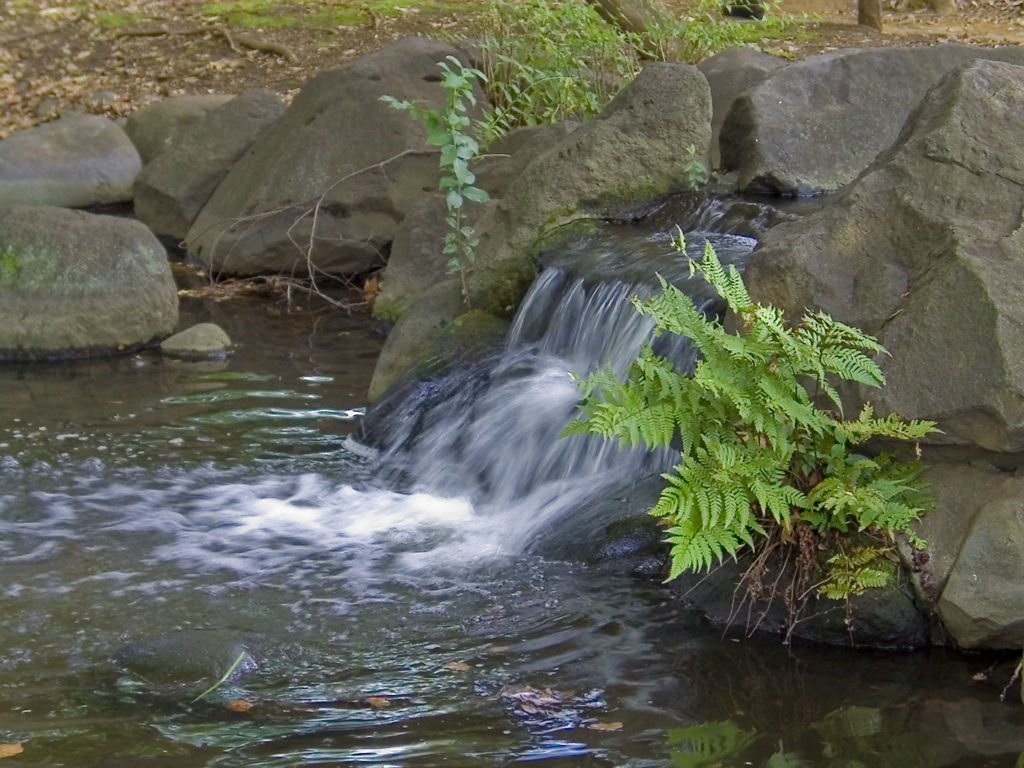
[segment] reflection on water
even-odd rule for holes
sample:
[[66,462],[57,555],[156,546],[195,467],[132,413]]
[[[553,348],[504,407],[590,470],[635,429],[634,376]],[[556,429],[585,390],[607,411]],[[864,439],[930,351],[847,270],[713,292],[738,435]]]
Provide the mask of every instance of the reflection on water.
[[[998,701],[1016,660],[958,657],[942,652],[894,657],[724,639],[678,611],[658,585],[520,553],[515,532],[524,511],[503,515],[499,504],[482,509],[470,494],[397,491],[379,484],[375,451],[351,441],[378,344],[366,335],[366,318],[266,312],[264,306],[239,302],[216,307],[217,319],[241,343],[238,352],[217,370],[142,356],[125,360],[0,370],[0,743],[25,746],[9,765],[108,766],[417,765],[494,766],[537,761],[558,766],[802,766],[843,767],[1014,766],[1024,745],[1020,705]],[[156,637],[177,651],[139,661],[130,644]],[[251,650],[252,664],[217,686],[218,678],[239,647]]]

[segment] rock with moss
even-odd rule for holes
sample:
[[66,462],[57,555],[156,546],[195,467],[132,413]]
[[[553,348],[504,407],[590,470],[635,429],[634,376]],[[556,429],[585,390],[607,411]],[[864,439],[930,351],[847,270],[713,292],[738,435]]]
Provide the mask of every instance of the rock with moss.
[[410,304],[394,326],[378,358],[370,384],[368,396],[371,402],[380,398],[389,387],[405,374],[426,363],[436,351],[438,341],[447,325],[465,310],[460,282],[456,279],[448,279],[425,291]]
[[502,343],[508,328],[508,321],[479,310],[466,311],[460,280],[449,278],[426,291],[416,298],[397,322],[379,356],[369,388],[369,400],[376,401],[399,379],[407,375],[429,377],[457,362],[467,362]]
[[[451,278],[448,269],[449,255],[444,253],[444,242],[449,229],[445,221],[448,212],[443,195],[436,194],[425,197],[415,202],[396,232],[387,265],[382,275],[379,294],[374,303],[373,314],[376,319],[394,323],[418,297],[434,286]],[[471,226],[479,219],[480,215],[494,205],[493,201],[482,205],[464,205],[464,222]]]
[[711,97],[707,81],[695,66],[678,63],[652,63],[597,116],[533,160],[512,182],[497,209],[480,222],[481,241],[476,264],[469,278],[472,305],[498,315],[511,315],[536,272],[533,260],[540,247],[567,226],[576,226],[581,219],[600,219],[623,211],[657,195],[688,188],[692,183],[694,163],[707,167],[711,133]]
[[22,360],[77,357],[130,351],[155,342],[173,332],[178,320],[178,296],[164,248],[146,227],[132,220],[46,206],[14,206],[0,209],[0,360]]

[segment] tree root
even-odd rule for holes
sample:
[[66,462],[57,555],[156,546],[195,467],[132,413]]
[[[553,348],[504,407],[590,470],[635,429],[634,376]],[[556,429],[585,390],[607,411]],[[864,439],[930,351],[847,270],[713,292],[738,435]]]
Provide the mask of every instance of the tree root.
[[223,38],[231,50],[235,53],[242,53],[241,47],[279,56],[291,63],[295,63],[299,60],[295,52],[287,45],[270,41],[266,41],[246,35],[233,35],[224,27],[179,29],[171,29],[163,27],[118,30],[114,37],[140,37],[170,35],[197,35],[209,33]]

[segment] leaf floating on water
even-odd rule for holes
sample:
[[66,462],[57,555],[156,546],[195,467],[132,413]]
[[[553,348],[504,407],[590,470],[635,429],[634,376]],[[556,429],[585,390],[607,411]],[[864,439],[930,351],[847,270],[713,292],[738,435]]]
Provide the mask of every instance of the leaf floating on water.
[[366,703],[372,707],[377,708],[386,708],[391,706],[391,702],[388,698],[381,696],[368,696],[365,700]]
[[585,724],[588,729],[603,731],[617,731],[623,729],[623,723],[618,721],[610,722],[593,721]]
[[470,670],[470,665],[461,661],[450,661],[444,664],[444,669],[458,672]]
[[5,744],[0,744],[0,758],[11,757],[22,753],[25,750],[21,744],[13,743],[9,743]]
[[252,709],[252,703],[244,699],[233,699],[226,702],[225,707],[230,710],[240,712],[246,712]]

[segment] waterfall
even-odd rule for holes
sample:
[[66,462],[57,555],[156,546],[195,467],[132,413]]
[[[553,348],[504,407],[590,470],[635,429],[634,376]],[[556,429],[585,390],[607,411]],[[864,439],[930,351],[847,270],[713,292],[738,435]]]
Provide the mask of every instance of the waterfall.
[[[631,228],[592,240],[551,257],[518,309],[503,349],[491,358],[391,394],[376,408],[387,416],[370,416],[389,486],[401,485],[403,477],[409,490],[469,499],[479,515],[500,516],[511,549],[552,520],[593,500],[610,487],[671,467],[674,452],[668,450],[620,449],[617,443],[590,436],[557,437],[575,413],[579,395],[576,380],[601,367],[622,376],[651,334],[653,321],[637,313],[629,301],[630,296],[644,297],[654,291],[656,271],[689,293],[704,312],[715,312],[717,299],[700,278],[689,279],[688,258],[697,258],[709,238],[726,263],[742,263],[753,247],[753,239],[704,231],[688,234],[687,255],[679,255],[671,246],[671,231],[646,232]],[[663,335],[655,348],[685,370],[693,364],[693,353],[685,339]]]

